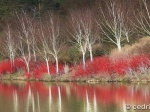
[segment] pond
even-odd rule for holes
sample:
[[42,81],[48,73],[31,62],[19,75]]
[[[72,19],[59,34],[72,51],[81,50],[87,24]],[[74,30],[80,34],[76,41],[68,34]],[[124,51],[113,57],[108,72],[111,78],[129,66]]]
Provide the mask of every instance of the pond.
[[35,82],[15,81],[11,82],[5,81],[7,82],[0,82],[0,112],[134,112],[139,112],[144,111],[141,109],[148,109],[143,112],[149,112],[150,110],[150,85],[148,84],[137,84],[139,83],[133,84],[111,83],[90,84],[82,83],[53,83]]

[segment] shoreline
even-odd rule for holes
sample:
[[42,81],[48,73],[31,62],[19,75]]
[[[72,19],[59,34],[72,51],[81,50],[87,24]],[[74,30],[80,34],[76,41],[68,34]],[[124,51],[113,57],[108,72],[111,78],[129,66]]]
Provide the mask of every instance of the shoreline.
[[148,83],[150,82],[150,78],[148,74],[148,76],[139,76],[141,77],[133,76],[134,77],[122,76],[115,77],[113,76],[110,77],[106,76],[84,76],[83,78],[83,76],[76,78],[78,77],[73,77],[69,75],[52,76],[44,75],[44,77],[40,78],[27,78],[27,77],[23,75],[17,76],[11,74],[7,74],[5,75],[1,75],[0,78],[0,82],[3,81],[32,81],[49,82],[75,82],[92,83],[101,83],[105,82],[106,83]]

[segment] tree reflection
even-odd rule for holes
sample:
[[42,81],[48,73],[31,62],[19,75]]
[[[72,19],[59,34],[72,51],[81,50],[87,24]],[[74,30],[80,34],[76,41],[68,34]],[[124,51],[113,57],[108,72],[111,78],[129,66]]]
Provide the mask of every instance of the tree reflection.
[[[126,112],[126,104],[149,104],[150,102],[150,89],[148,85],[143,85],[131,84],[127,85],[123,84],[98,84],[94,85],[90,84],[79,84],[75,83],[67,84],[62,84],[58,85],[56,84],[52,84],[47,86],[46,84],[38,82],[35,82],[31,83],[27,83],[23,86],[17,86],[16,82],[15,85],[8,83],[10,84],[4,83],[0,83],[0,106],[2,101],[5,106],[5,102],[9,106],[12,102],[13,108],[13,110],[10,105],[10,108],[6,108],[4,107],[6,106],[1,107],[7,109],[12,112],[40,112],[44,111],[53,112],[55,111],[60,112],[67,112],[72,111],[72,112],[76,111],[83,112],[98,112],[102,110],[108,111],[106,110],[110,109],[115,111],[119,111]],[[0,111],[4,111],[1,108],[0,109]]]

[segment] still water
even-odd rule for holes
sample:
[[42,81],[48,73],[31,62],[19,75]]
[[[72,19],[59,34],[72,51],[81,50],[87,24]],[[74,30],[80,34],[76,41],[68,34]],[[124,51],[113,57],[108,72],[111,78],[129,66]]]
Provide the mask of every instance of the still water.
[[[150,85],[148,84],[127,84],[113,83],[95,84],[73,83],[53,83],[31,82],[0,82],[0,112],[137,112],[137,109],[133,108],[133,106],[135,106],[150,105]],[[126,110],[126,104],[130,104],[132,109],[130,110]],[[143,110],[138,109],[138,112],[142,112]],[[150,112],[150,110],[145,110],[143,111],[146,112]]]

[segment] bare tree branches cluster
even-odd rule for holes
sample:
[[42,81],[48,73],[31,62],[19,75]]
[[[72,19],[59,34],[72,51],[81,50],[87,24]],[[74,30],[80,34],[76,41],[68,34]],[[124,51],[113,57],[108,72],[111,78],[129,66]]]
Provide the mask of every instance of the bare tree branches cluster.
[[[48,19],[38,18],[38,19],[28,15],[26,12],[22,11],[22,14],[16,14],[18,19],[18,24],[15,26],[18,26],[17,32],[14,33],[11,29],[9,25],[8,26],[6,32],[5,45],[5,49],[11,62],[11,65],[14,66],[14,61],[15,57],[21,57],[23,62],[25,63],[28,74],[30,71],[30,64],[31,60],[37,61],[37,57],[41,57],[44,59],[47,66],[47,73],[50,74],[50,69],[49,62],[54,58],[56,65],[56,73],[59,74],[59,57],[60,53],[64,50],[63,48],[66,42],[71,42],[71,44],[77,47],[82,54],[82,58],[83,68],[86,69],[85,56],[88,51],[90,57],[90,61],[93,61],[93,46],[96,42],[96,44],[100,44],[98,40],[100,38],[117,46],[118,51],[120,52],[123,45],[125,41],[128,43],[134,31],[138,31],[142,34],[150,36],[150,12],[147,0],[142,0],[143,7],[142,11],[138,10],[138,15],[135,14],[135,21],[128,16],[129,13],[128,10],[123,9],[124,6],[122,4],[118,5],[117,0],[110,0],[105,3],[105,11],[100,5],[99,11],[95,13],[92,9],[76,10],[72,10],[67,17],[66,21],[67,23],[61,23],[59,16],[54,13],[48,13]],[[66,35],[68,34],[71,38],[69,40],[61,35],[61,30],[66,24],[70,27],[66,27],[65,31]]]
[[71,34],[74,40],[72,41],[76,43],[77,43],[77,47],[81,50],[82,54],[83,67],[85,68],[85,55],[87,51],[87,49],[90,53],[90,60],[93,61],[93,58],[92,47],[96,40],[96,37],[94,33],[96,31],[93,31],[94,25],[93,20],[95,19],[92,16],[92,12],[90,10],[86,10],[88,11],[78,13],[74,11],[75,12],[71,12],[71,25],[73,30],[73,34],[72,32]]
[[[20,15],[17,14],[18,22],[18,28],[15,36],[17,37],[15,38],[11,35],[11,31],[9,25],[6,34],[6,40],[7,52],[9,52],[9,57],[13,67],[14,65],[14,58],[18,56],[19,57],[21,57],[22,61],[25,63],[27,72],[28,74],[30,71],[30,62],[34,60],[36,63],[37,59],[37,56],[43,57],[46,62],[48,74],[50,74],[50,70],[49,62],[52,57],[55,59],[56,67],[56,71],[57,75],[59,73],[59,69],[58,65],[59,65],[58,57],[59,53],[63,47],[64,42],[62,38],[60,36],[60,30],[59,21],[58,17],[55,17],[51,14],[49,14],[49,18],[46,21],[46,26],[44,26],[41,21],[40,19],[39,22],[41,24],[36,25],[36,23],[34,21],[35,18],[29,16],[26,12],[22,11],[22,14]],[[13,39],[17,39],[17,41],[15,44],[13,40]]]

